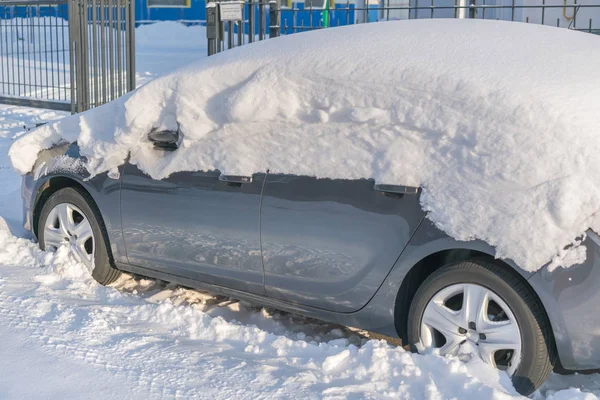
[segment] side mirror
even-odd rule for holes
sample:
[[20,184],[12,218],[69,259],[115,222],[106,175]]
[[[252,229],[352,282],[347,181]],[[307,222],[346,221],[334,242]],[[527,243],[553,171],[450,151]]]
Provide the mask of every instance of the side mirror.
[[157,131],[155,127],[148,135],[149,140],[154,143],[154,148],[158,150],[169,151],[173,151],[178,148],[177,143],[179,139],[179,131],[175,131],[167,130]]

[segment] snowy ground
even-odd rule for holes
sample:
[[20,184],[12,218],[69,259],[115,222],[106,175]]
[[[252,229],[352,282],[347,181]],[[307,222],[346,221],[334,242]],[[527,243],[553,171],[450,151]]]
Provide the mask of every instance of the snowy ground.
[[[109,289],[96,285],[82,266],[72,262],[61,249],[55,254],[41,252],[32,241],[22,238],[25,234],[21,227],[20,177],[10,168],[7,151],[14,138],[27,127],[60,117],[60,112],[0,106],[0,215],[8,224],[0,223],[0,399],[76,399],[86,397],[109,399],[188,398],[224,399],[297,398],[378,398],[445,399],[449,398],[502,399],[517,397],[507,377],[476,361],[465,364],[431,355],[412,355],[381,340],[370,340],[367,333],[306,319],[295,315],[257,308],[234,300],[170,286],[163,283],[126,277]],[[154,31],[138,35],[138,77],[141,82],[205,55],[203,31],[183,36],[189,40],[177,46]],[[542,390],[533,396],[537,399],[596,399],[600,394],[600,375],[576,375],[564,377],[553,374]]]

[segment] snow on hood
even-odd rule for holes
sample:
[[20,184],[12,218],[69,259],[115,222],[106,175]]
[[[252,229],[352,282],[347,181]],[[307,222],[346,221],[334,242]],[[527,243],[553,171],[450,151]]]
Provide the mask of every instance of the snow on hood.
[[[512,259],[525,270],[534,271],[553,259],[553,264],[566,266],[585,260],[585,250],[575,240],[593,226],[600,203],[600,37],[556,28],[496,21],[456,20],[417,20],[335,28],[274,39],[225,52],[153,81],[118,100],[82,114],[72,116],[42,127],[19,139],[9,150],[13,166],[23,174],[31,170],[39,151],[63,140],[78,142],[92,175],[116,168],[131,152],[131,161],[157,180],[179,171],[218,169],[225,174],[244,175],[265,171],[344,179],[371,178],[380,183],[423,186],[421,202],[434,224],[458,240],[481,239],[496,247],[498,257]],[[154,127],[176,129],[178,124],[182,133],[180,148],[171,153],[156,152],[146,136]]]

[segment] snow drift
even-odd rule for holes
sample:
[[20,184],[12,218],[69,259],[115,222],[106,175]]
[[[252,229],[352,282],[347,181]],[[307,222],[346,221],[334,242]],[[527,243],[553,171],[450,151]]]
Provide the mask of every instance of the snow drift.
[[[13,166],[22,173],[30,172],[38,152],[64,140],[78,142],[93,175],[118,167],[127,157],[154,178],[162,179],[177,171],[215,170],[234,175],[248,175],[262,171],[344,179],[371,178],[380,183],[423,186],[422,205],[437,226],[458,240],[481,239],[496,247],[497,257],[510,258],[526,270],[534,271],[553,259],[553,264],[566,266],[584,260],[585,252],[575,240],[592,227],[600,204],[600,62],[600,37],[561,29],[497,21],[453,20],[420,20],[345,27],[289,36],[246,46],[220,54],[156,80],[122,98],[94,110],[46,125],[19,139],[9,150]],[[146,137],[153,127],[175,129],[179,126],[182,136],[179,150],[164,154],[155,150]]]

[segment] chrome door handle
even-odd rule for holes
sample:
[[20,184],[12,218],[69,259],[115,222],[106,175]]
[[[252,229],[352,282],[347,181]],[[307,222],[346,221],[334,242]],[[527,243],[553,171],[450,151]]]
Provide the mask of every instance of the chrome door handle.
[[219,181],[233,184],[237,184],[241,185],[242,184],[251,183],[252,181],[252,177],[236,175],[220,175],[219,177]]

